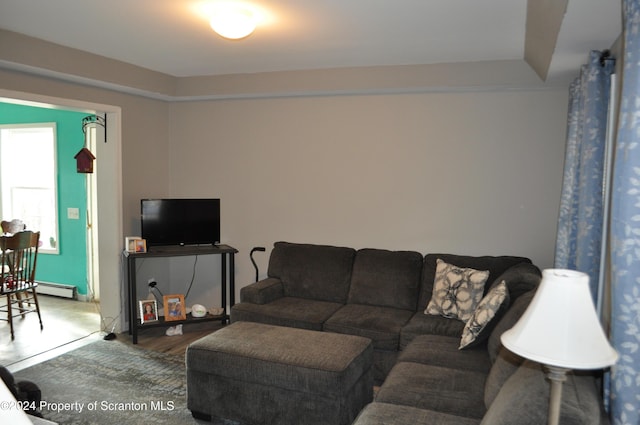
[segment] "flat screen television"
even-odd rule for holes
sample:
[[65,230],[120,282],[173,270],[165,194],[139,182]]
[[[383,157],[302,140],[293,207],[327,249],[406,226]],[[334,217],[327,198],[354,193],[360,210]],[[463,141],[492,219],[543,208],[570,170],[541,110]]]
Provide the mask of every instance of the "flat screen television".
[[146,240],[147,247],[179,245],[200,245],[215,244],[220,242],[220,199],[141,199],[141,230],[142,238]]

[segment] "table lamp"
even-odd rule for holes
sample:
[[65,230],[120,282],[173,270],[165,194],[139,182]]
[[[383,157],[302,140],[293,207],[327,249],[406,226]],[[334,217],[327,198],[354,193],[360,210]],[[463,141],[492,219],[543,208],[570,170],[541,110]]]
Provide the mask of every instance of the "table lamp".
[[602,328],[595,309],[590,290],[588,275],[577,271],[561,269],[545,269],[542,274],[542,280],[531,303],[518,322],[510,329],[502,334],[501,341],[507,349],[525,358],[541,363],[546,366],[548,377],[551,383],[549,413],[549,425],[557,425],[559,421],[562,389],[562,384],[566,379],[566,371],[573,369],[590,370],[603,368],[613,365],[619,356],[611,346]]

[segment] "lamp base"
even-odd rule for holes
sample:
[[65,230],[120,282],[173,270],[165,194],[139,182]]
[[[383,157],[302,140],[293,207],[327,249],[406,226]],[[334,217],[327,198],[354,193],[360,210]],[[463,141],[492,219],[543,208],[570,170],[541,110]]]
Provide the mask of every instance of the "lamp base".
[[566,374],[570,369],[547,365],[545,365],[547,372],[547,376],[551,384],[550,391],[549,411],[548,420],[548,425],[558,425],[559,423],[562,389],[563,382],[566,381]]

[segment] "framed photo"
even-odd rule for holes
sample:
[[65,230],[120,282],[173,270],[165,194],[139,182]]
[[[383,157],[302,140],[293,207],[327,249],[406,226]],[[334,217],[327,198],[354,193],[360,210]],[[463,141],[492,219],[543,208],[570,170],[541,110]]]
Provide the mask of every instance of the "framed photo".
[[139,307],[141,323],[145,323],[158,321],[158,315],[157,304],[155,300],[139,300]]
[[138,253],[146,253],[147,249],[146,248],[146,240],[144,239],[136,239],[135,242],[135,252]]
[[128,252],[136,252],[136,242],[142,239],[138,236],[129,236],[125,237],[125,250]]
[[164,295],[163,299],[165,320],[165,321],[186,320],[186,311],[184,299],[184,295],[180,294],[175,294],[173,295]]

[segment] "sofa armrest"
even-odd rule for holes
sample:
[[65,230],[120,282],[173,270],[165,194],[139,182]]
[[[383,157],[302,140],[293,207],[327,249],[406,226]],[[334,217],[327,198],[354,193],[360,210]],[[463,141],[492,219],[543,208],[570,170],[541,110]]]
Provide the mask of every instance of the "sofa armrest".
[[284,288],[280,279],[276,278],[266,278],[242,288],[240,294],[241,302],[247,302],[257,304],[266,304],[284,296]]
[[[541,364],[526,360],[506,381],[489,407],[480,425],[540,424],[546,423],[549,400],[549,384]],[[559,423],[565,425],[603,425],[607,422],[601,397],[597,387],[595,378],[590,372],[574,371],[566,375],[567,380],[563,383]]]

